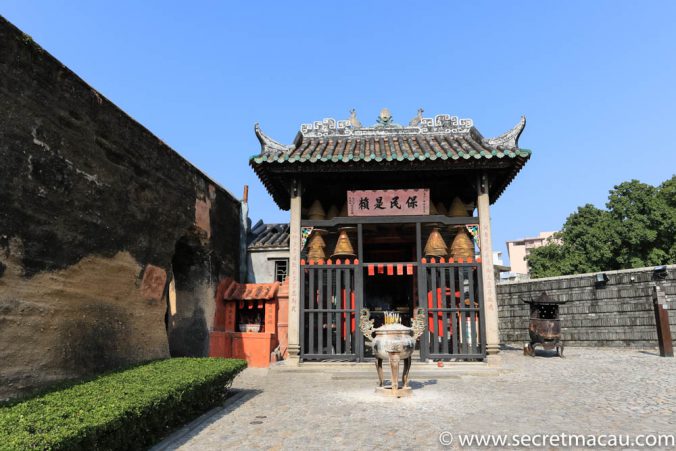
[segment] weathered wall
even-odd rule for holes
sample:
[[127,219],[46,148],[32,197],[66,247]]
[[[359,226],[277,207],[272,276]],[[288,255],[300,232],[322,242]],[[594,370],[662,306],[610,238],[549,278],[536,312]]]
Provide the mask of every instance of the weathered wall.
[[[81,377],[126,364],[173,355],[207,355],[208,327],[213,317],[214,289],[221,276],[237,277],[239,237],[239,202],[24,35],[0,16],[0,254],[0,400],[58,380]],[[167,286],[175,278],[176,306],[167,316]]]
[[568,302],[560,307],[564,344],[572,346],[615,346],[654,347],[658,345],[652,297],[653,286],[658,283],[664,291],[670,306],[670,320],[672,335],[676,341],[676,265],[668,266],[668,278],[657,282],[653,277],[653,268],[604,272],[610,278],[605,288],[595,288],[595,274],[538,279],[524,282],[510,282],[497,285],[501,343],[521,345],[529,340],[528,333],[529,308],[522,299],[535,298],[545,291],[556,299]]

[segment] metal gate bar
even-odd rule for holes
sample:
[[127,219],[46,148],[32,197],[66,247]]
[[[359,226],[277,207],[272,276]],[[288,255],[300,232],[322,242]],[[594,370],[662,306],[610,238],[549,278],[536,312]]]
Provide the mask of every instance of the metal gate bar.
[[483,359],[485,355],[485,338],[482,313],[483,309],[481,278],[481,266],[479,262],[471,261],[466,263],[446,262],[437,263],[433,260],[422,259],[421,270],[419,274],[419,280],[422,285],[420,292],[426,295],[420,298],[421,307],[427,309],[428,327],[427,339],[421,341],[422,359]]
[[309,264],[301,260],[300,272],[301,314],[301,359],[308,360],[334,359],[339,360],[358,360],[358,344],[357,326],[358,294],[355,289],[357,274],[360,268],[358,264],[314,264]]

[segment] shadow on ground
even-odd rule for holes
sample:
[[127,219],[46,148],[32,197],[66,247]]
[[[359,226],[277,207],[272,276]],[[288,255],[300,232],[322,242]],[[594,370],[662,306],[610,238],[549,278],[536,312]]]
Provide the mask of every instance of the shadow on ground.
[[551,350],[537,349],[537,348],[533,351],[535,352],[535,356],[533,357],[554,358],[561,358],[557,352],[556,350]]
[[434,385],[438,384],[436,379],[428,379],[430,380],[422,381],[409,381],[409,385],[413,391],[414,390],[415,390],[423,388],[426,386]]
[[[421,381],[409,380],[409,386],[412,390],[416,390],[426,387],[424,386],[437,385],[437,379],[427,379],[429,380]],[[384,387],[391,387],[392,383],[390,379],[384,379]],[[401,379],[398,384],[401,386]]]
[[255,389],[233,389],[232,394],[223,405],[213,409],[175,431],[167,437],[163,438],[160,442],[151,448],[150,451],[154,451],[171,450],[176,449],[187,443],[192,438],[214,423],[226,417],[246,403],[263,392],[263,390]]

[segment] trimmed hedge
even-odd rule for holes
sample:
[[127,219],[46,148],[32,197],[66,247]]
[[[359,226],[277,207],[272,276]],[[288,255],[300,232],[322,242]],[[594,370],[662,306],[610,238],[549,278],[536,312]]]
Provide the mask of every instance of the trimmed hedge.
[[153,362],[126,370],[101,376],[90,381],[52,392],[0,409],[0,449],[94,450],[123,449],[143,449],[154,443],[176,426],[192,419],[201,413],[223,402],[230,384],[236,375],[247,366],[244,360],[213,358],[175,358]]

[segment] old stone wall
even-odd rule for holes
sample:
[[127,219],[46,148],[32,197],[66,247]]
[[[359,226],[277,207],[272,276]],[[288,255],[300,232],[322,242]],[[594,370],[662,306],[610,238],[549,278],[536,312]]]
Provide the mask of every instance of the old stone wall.
[[240,202],[38,46],[28,37],[0,16],[0,399],[28,392],[56,381],[85,376],[132,363],[175,355],[208,355],[208,328],[213,319],[215,287],[224,276],[238,278]]
[[653,274],[654,268],[644,268],[629,270],[604,272],[610,278],[604,287],[596,287],[595,274],[589,274],[539,279],[523,282],[512,282],[497,285],[501,342],[520,346],[529,341],[528,334],[529,308],[522,300],[539,296],[543,291],[558,300],[567,301],[560,309],[563,339],[567,346],[615,346],[654,347],[658,345],[652,297],[653,287],[657,284],[663,289],[670,307],[670,320],[672,335],[676,340],[676,265],[667,266],[667,279],[657,281]]

